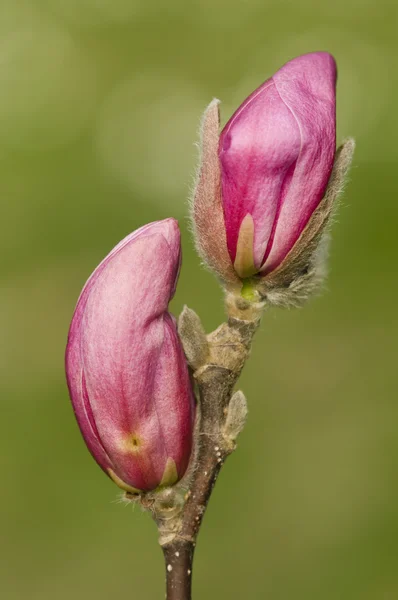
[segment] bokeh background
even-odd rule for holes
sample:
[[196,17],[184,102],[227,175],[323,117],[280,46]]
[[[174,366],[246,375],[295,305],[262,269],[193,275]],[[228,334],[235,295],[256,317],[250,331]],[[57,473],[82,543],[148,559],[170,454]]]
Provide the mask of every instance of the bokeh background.
[[327,292],[301,310],[267,312],[240,384],[251,403],[248,424],[216,487],[199,540],[194,576],[195,598],[218,599],[264,598],[275,600],[390,600],[398,598],[398,574],[397,221],[397,103],[398,11],[395,0],[297,0],[167,0],[1,0],[0,5],[0,399],[1,403],[0,594],[4,600],[78,600],[129,597],[150,600],[164,597],[163,561],[150,517],[118,502],[119,491],[101,472],[86,450],[73,417],[64,380],[63,356],[68,326],[80,289],[95,266],[122,237],[146,222],[171,216],[179,219],[183,235],[184,262],[173,310],[177,314],[185,302],[199,313],[209,331],[223,320],[222,296],[214,277],[200,267],[188,230],[186,202],[195,168],[197,131],[202,110],[214,96],[221,98],[224,122],[243,99],[282,64],[299,53],[323,49],[335,54],[338,64],[338,137],[354,135],[359,146],[334,234]]

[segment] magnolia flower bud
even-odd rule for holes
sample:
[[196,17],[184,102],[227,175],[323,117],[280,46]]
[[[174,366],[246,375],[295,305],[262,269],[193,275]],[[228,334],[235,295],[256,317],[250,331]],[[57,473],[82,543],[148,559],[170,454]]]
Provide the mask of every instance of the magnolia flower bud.
[[177,222],[171,218],[144,226],[122,240],[100,264],[88,280],[79,298],[70,328],[66,354],[66,373],[72,403],[81,432],[92,455],[103,470],[123,489],[133,493],[152,490],[160,486],[173,484],[184,475],[191,455],[194,416],[194,399],[187,366],[174,319],[166,309],[174,293],[180,265],[180,236]]
[[[281,268],[284,272],[293,252],[297,256],[297,247],[307,227],[315,234],[311,221],[326,195],[327,185],[332,172],[335,155],[335,97],[336,67],[332,55],[321,52],[301,56],[289,62],[247,98],[228,122],[218,139],[218,102],[214,100],[206,112],[202,130],[202,157],[193,205],[193,216],[199,252],[230,288],[250,279],[254,288],[263,296],[272,297],[271,275]],[[301,267],[307,274],[311,271],[318,243]],[[290,276],[277,283],[286,289],[293,283]],[[321,227],[322,232],[331,212],[329,206]],[[334,190],[333,203],[342,185]],[[305,247],[312,241],[306,236]],[[351,142],[349,155],[353,147]]]

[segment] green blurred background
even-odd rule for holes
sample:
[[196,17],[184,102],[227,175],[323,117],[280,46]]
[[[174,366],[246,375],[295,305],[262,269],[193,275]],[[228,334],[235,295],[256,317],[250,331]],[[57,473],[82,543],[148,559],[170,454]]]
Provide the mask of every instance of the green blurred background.
[[223,320],[222,296],[215,279],[200,267],[188,230],[186,201],[195,171],[197,130],[202,111],[214,96],[221,98],[224,122],[247,95],[282,64],[299,53],[323,49],[334,53],[338,63],[338,136],[355,135],[358,147],[349,183],[335,227],[327,292],[301,310],[267,312],[240,384],[251,403],[248,425],[215,490],[198,544],[194,578],[195,598],[216,599],[262,598],[276,600],[390,600],[398,598],[397,295],[397,102],[398,12],[395,0],[335,0],[329,3],[312,0],[205,0],[156,2],[131,0],[0,0],[0,120],[1,260],[0,327],[1,462],[0,595],[5,600],[78,600],[129,597],[150,600],[164,597],[163,563],[154,525],[147,515],[118,503],[119,491],[101,472],[86,450],[73,417],[64,380],[63,357],[68,326],[80,289],[95,266],[122,237],[146,222],[171,216],[179,219],[183,235],[184,262],[173,310],[177,314],[185,302],[199,313],[209,331]]

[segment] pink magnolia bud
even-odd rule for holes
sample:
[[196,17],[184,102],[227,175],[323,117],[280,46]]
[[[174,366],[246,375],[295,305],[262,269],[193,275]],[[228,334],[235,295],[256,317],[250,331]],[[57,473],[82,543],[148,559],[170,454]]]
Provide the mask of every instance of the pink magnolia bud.
[[177,222],[171,218],[144,226],[122,240],[100,264],[88,280],[79,298],[70,328],[66,354],[66,370],[69,390],[77,420],[89,450],[99,465],[121,488],[131,492],[152,490],[161,485],[171,485],[184,475],[191,454],[194,412],[194,399],[185,358],[177,333],[175,321],[168,311],[168,304],[174,293],[180,265],[180,236]]
[[[272,77],[249,96],[237,110],[218,137],[218,101],[212,101],[204,116],[202,129],[202,155],[192,212],[199,252],[227,285],[238,286],[241,280],[253,277],[258,289],[265,284],[258,282],[267,279],[290,258],[324,196],[333,169],[336,145],[335,145],[335,85],[336,85],[336,66],[332,56],[324,52],[306,54],[288,62]],[[311,228],[312,239],[306,234],[306,246],[318,235],[330,214],[329,201],[322,227],[314,224]],[[341,173],[338,174],[340,188],[334,190],[333,201],[341,188]],[[352,155],[353,143],[344,153]],[[350,159],[344,158],[345,174]]]
[[221,164],[221,182],[228,251],[239,277],[247,277],[257,272],[268,273],[279,265],[294,245],[324,194],[332,169],[335,151],[335,96],[336,68],[334,60],[329,54],[319,52],[298,57],[285,65],[250,96],[233,115],[220,136],[219,153]]

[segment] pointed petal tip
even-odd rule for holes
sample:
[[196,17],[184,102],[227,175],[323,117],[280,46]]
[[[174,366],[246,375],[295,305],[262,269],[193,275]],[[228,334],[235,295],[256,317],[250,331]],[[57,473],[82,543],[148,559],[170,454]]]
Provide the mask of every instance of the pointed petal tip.
[[180,240],[181,236],[178,222],[175,218],[171,217],[159,222],[160,228],[165,238],[169,244],[173,248],[178,247],[179,249],[180,244]]
[[299,63],[309,65],[318,65],[318,66],[322,63],[327,67],[336,67],[336,61],[333,55],[326,51],[316,51],[303,54],[296,57],[287,62],[284,66],[290,64]]
[[286,80],[293,76],[306,79],[308,84],[310,82],[317,87],[323,82],[329,81],[329,85],[334,89],[337,77],[337,67],[335,59],[332,54],[325,51],[319,51],[301,55],[292,59],[283,65],[275,74],[272,78],[277,84],[279,80]]

